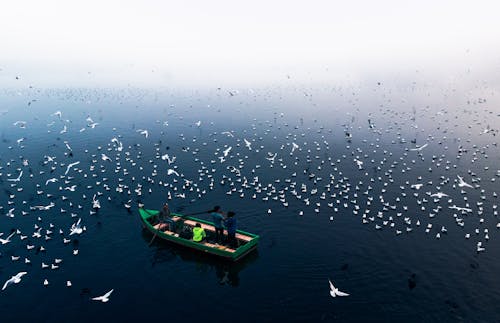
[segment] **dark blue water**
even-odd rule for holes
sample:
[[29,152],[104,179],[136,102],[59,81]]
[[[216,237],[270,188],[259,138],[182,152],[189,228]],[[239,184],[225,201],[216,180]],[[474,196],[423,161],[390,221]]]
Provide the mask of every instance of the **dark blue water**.
[[[201,318],[210,322],[257,321],[488,321],[500,321],[497,303],[500,299],[497,199],[499,174],[498,124],[500,111],[495,91],[490,89],[462,92],[429,86],[387,87],[377,85],[340,87],[277,87],[254,90],[243,89],[231,96],[225,89],[208,91],[117,89],[4,90],[0,95],[1,167],[0,231],[5,239],[13,229],[22,231],[0,248],[0,282],[21,271],[29,272],[18,285],[9,285],[0,295],[2,321],[72,322],[153,320],[190,321]],[[186,213],[207,210],[218,204],[226,211],[235,210],[240,228],[261,235],[258,251],[234,264],[155,240],[150,246],[151,235],[142,230],[136,210],[139,202],[156,209],[170,196],[172,209]],[[69,236],[69,229],[80,217],[87,230],[80,235]],[[351,296],[331,298],[328,279]],[[114,288],[108,304],[89,300]],[[97,214],[90,214],[94,193],[103,205]],[[457,174],[476,188],[457,188]],[[62,259],[58,269],[41,268],[41,263],[53,264],[56,257]],[[49,211],[30,210],[30,206],[44,205],[56,203]],[[440,191],[450,195],[437,201],[428,195]],[[171,166],[160,157],[166,153],[177,158]],[[449,206],[470,207],[471,212],[462,214]],[[63,177],[67,163],[81,161]],[[32,237],[36,225],[43,228],[41,238]],[[167,176],[167,169],[174,168],[182,177]],[[223,163],[219,158],[229,146],[233,147]],[[121,152],[110,139],[116,138],[124,145]],[[13,125],[17,120],[26,121],[26,128]],[[99,124],[94,128],[88,127],[88,117]],[[7,181],[24,171],[19,182]],[[46,229],[53,231],[51,240],[45,240]],[[44,185],[47,179],[55,177],[59,182]],[[245,147],[244,138],[252,143],[252,151]],[[137,130],[149,130],[148,139]],[[428,143],[420,152],[410,150]],[[477,253],[478,241],[486,250]],[[417,183],[424,184],[419,190],[410,187]],[[113,161],[102,161],[103,152]],[[4,216],[13,207],[14,217]],[[300,147],[291,154],[293,142]],[[266,158],[277,153],[273,163]],[[77,184],[74,192],[64,189]],[[50,163],[44,155],[56,158]],[[63,237],[73,240],[64,245]],[[61,110],[62,118],[52,114]],[[124,184],[123,193],[115,189]],[[129,212],[123,204],[133,205]],[[363,162],[360,170],[355,160]]]

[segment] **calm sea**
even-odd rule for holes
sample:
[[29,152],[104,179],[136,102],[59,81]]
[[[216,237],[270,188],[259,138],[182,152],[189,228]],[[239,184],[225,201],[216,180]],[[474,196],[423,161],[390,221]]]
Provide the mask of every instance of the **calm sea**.
[[[27,272],[20,283],[8,286],[0,295],[1,322],[123,322],[159,320],[170,321],[246,322],[295,321],[495,322],[499,321],[500,271],[497,209],[500,153],[498,146],[499,102],[492,89],[462,92],[429,86],[387,87],[375,84],[353,86],[308,88],[294,86],[259,89],[216,89],[208,91],[119,89],[43,89],[3,90],[0,96],[0,189],[0,231],[5,239],[13,229],[22,231],[0,247],[0,284],[21,270]],[[171,209],[186,213],[208,210],[215,205],[236,212],[239,228],[261,235],[258,250],[236,263],[229,263],[156,240],[150,246],[151,235],[142,230],[137,211],[137,202],[156,209],[170,196]],[[87,231],[68,237],[70,226],[80,218]],[[350,297],[330,297],[329,279]],[[89,300],[114,288],[108,304]],[[94,193],[103,207],[95,214],[90,214]],[[457,174],[476,188],[457,187]],[[62,259],[58,269],[42,268],[41,263],[54,264],[55,258]],[[29,206],[44,205],[56,204],[47,211],[31,210]],[[177,157],[172,166],[160,157],[166,154]],[[450,196],[435,200],[429,194],[440,191]],[[470,213],[449,209],[453,205],[470,208]],[[67,164],[80,161],[63,177]],[[37,225],[41,229],[41,238],[32,237]],[[183,176],[166,175],[170,167]],[[222,151],[232,147],[222,163]],[[14,125],[16,121],[26,121],[26,127]],[[112,137],[123,144],[120,152]],[[23,171],[19,182],[7,181],[18,176]],[[58,178],[58,182],[45,184],[49,178]],[[486,250],[476,252],[478,241]],[[245,146],[244,139],[251,141],[251,150]],[[13,208],[14,217],[3,215]],[[102,152],[113,160],[101,160]],[[130,212],[123,205],[131,200]],[[65,188],[76,184],[74,192]],[[63,244],[63,236],[73,241]],[[410,186],[423,183],[419,190]],[[410,150],[428,144],[420,151]],[[148,138],[140,133],[148,129]],[[123,193],[115,190],[123,184]],[[51,163],[45,156],[56,157]],[[293,143],[299,146],[292,154]]]

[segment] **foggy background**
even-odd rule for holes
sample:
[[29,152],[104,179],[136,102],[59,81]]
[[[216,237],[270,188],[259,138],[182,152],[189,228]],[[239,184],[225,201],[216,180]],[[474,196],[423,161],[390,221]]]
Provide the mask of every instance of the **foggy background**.
[[497,82],[500,69],[500,4],[495,1],[335,1],[170,1],[53,1],[4,1],[0,13],[0,85],[5,87],[28,86],[184,86],[265,85],[288,80],[314,82],[401,77],[413,78],[416,74],[444,80],[473,74],[474,78]]

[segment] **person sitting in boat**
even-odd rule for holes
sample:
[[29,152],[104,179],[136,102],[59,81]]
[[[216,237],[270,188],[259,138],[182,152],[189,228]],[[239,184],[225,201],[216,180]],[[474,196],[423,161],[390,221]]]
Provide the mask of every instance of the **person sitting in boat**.
[[213,224],[214,224],[216,236],[216,243],[219,243],[223,238],[223,234],[224,230],[223,223],[224,218],[223,213],[220,209],[220,206],[215,206],[211,214]]
[[193,229],[193,241],[197,242],[201,242],[206,236],[206,234],[204,230],[201,226],[200,223],[197,223]]
[[235,218],[234,217],[235,213],[231,211],[227,212],[227,217],[224,222],[227,229],[228,235],[228,242],[229,246],[233,247],[237,247],[237,242],[235,236],[237,228],[237,222]]
[[160,226],[163,227],[163,223],[164,224],[166,228],[167,224],[170,231],[175,231],[175,223],[171,217],[171,214],[169,208],[168,203],[165,203],[160,212],[159,216]]

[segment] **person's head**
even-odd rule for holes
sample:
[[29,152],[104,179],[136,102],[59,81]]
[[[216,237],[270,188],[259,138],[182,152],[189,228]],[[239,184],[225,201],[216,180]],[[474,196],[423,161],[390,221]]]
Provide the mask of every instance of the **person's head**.
[[232,217],[236,214],[232,211],[229,211],[227,214],[228,217]]
[[196,223],[195,227],[196,226],[197,227],[201,227],[200,223]]
[[165,203],[163,207],[163,209],[168,209],[168,203]]
[[213,212],[219,212],[220,210],[220,206],[216,205],[218,206],[214,206],[213,210],[215,211]]

